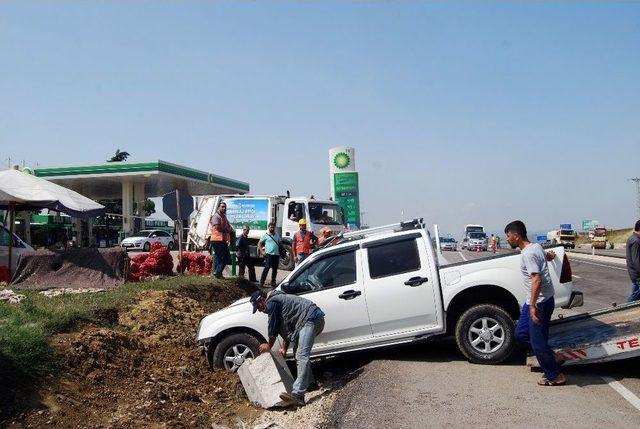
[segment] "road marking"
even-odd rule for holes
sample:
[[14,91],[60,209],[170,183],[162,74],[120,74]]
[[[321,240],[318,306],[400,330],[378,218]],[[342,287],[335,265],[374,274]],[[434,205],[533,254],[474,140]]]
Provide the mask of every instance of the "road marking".
[[634,393],[629,390],[619,382],[612,378],[603,376],[601,378],[613,389],[617,392],[626,400],[640,412],[640,399]]
[[592,265],[606,267],[608,268],[622,270],[627,271],[627,269],[626,268],[616,267],[609,265],[602,264],[591,262],[586,261],[582,260],[578,260],[574,259],[574,263],[576,263],[578,262],[587,264]]
[[462,252],[458,251],[459,254],[463,260],[464,261],[465,261],[466,263],[467,259],[463,254]]
[[574,274],[572,274],[572,277],[578,279],[580,279],[583,278]]

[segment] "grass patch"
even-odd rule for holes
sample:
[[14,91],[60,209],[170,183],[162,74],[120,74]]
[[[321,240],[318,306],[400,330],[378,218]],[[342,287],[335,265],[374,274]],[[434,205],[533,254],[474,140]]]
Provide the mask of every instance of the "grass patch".
[[86,322],[99,325],[108,325],[115,322],[113,315],[117,316],[118,310],[134,302],[139,292],[145,290],[165,290],[176,289],[186,284],[211,284],[211,277],[187,276],[178,276],[136,283],[127,283],[117,288],[105,292],[63,295],[51,298],[46,297],[37,292],[21,292],[28,298],[19,304],[0,303],[0,384],[3,388],[22,383],[31,383],[49,374],[55,373],[60,367],[60,363],[49,343],[50,338],[56,333],[68,331],[81,322]]
[[614,243],[625,243],[633,233],[633,228],[626,228],[628,229],[623,229],[607,231],[607,239]]

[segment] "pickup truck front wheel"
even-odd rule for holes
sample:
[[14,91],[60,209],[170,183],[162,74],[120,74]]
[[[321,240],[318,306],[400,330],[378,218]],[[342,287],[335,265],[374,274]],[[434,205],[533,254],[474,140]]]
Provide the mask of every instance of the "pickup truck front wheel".
[[491,304],[480,304],[470,308],[463,313],[456,324],[455,336],[458,347],[465,357],[472,363],[485,364],[495,364],[503,361],[509,357],[515,348],[514,322],[509,314],[501,307]]
[[214,368],[235,371],[241,366],[245,359],[257,357],[259,354],[258,348],[260,344],[259,339],[250,334],[244,333],[236,333],[223,338],[214,348],[212,358]]

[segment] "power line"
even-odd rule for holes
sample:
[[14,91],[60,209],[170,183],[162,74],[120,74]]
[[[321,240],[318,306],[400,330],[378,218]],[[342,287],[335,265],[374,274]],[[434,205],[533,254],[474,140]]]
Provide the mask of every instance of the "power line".
[[638,213],[638,218],[640,218],[640,180],[639,176],[634,178],[627,179],[630,181],[635,182],[636,186],[636,196],[637,202],[636,202]]

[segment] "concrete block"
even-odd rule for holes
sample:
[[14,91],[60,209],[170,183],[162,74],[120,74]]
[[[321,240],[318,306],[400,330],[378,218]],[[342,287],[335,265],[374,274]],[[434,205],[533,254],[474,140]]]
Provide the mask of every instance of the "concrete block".
[[294,380],[283,358],[279,353],[271,351],[270,353],[264,353],[254,359],[247,359],[239,368],[237,372],[244,388],[250,401],[258,406],[266,409],[278,406],[281,401],[279,394],[285,392],[291,392]]

